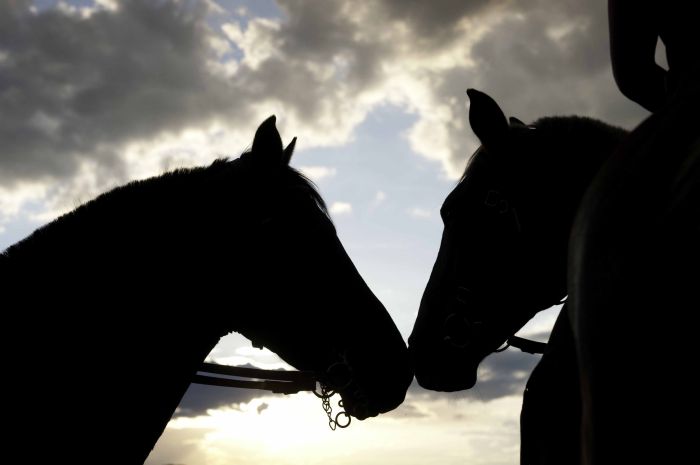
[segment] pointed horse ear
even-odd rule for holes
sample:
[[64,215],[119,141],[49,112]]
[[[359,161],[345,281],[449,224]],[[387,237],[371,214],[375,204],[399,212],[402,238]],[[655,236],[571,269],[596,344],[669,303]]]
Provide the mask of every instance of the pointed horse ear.
[[275,125],[276,121],[275,115],[272,115],[261,124],[256,131],[251,151],[253,156],[252,158],[257,163],[276,167],[281,166],[285,158],[285,154],[283,150],[282,140]]
[[288,165],[289,165],[291,158],[293,154],[297,139],[297,137],[294,137],[293,139],[284,150],[283,152],[283,156],[282,160],[283,164]]
[[511,116],[510,118],[509,116],[509,122],[511,126],[527,126],[524,122],[519,119],[515,117]]
[[470,124],[475,134],[484,146],[496,145],[505,138],[509,127],[508,121],[500,107],[491,97],[484,93],[473,89],[468,89],[467,92],[470,100],[469,119]]

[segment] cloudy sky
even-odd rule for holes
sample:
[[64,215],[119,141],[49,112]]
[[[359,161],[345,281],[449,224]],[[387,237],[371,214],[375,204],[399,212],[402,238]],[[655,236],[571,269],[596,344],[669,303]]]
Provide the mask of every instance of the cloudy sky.
[[[467,122],[466,88],[475,87],[495,97],[507,113],[526,121],[553,114],[582,114],[631,128],[646,114],[621,96],[614,86],[608,56],[605,0],[192,0],[119,1],[115,0],[0,0],[0,250],[12,244],[39,226],[104,191],[130,180],[152,176],[176,167],[207,164],[220,155],[237,156],[250,145],[255,128],[266,117],[275,113],[283,139],[299,138],[293,164],[315,180],[330,207],[341,239],[366,281],[388,309],[405,337],[409,334],[438,247],[441,230],[438,210],[477,144]],[[510,350],[491,357],[482,369],[482,380],[472,392],[447,397],[412,388],[405,404],[395,412],[330,433],[318,400],[306,394],[284,397],[201,387],[193,387],[147,463],[197,465],[227,463],[297,464],[331,460],[335,463],[439,463],[514,464],[518,462],[518,419],[523,383],[537,358]],[[220,362],[281,366],[275,355],[251,349],[245,338],[232,336],[223,341],[210,356]],[[557,310],[538,316],[523,332],[545,338]]]

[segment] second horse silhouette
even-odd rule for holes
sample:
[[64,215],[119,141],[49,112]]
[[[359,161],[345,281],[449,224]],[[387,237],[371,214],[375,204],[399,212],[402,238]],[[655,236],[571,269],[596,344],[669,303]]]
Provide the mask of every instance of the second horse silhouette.
[[[479,363],[503,344],[535,314],[570,296],[554,327],[544,355],[527,383],[521,418],[521,464],[579,463],[582,457],[607,463],[651,460],[675,462],[694,453],[690,430],[675,418],[679,411],[693,411],[692,386],[680,376],[694,363],[695,326],[687,314],[697,307],[697,285],[700,279],[700,141],[697,116],[698,92],[647,119],[631,133],[586,117],[543,117],[529,126],[512,117],[509,121],[494,100],[481,92],[470,90],[470,125],[483,144],[472,158],[459,184],[445,200],[441,212],[445,225],[441,248],[423,298],[409,344],[419,384],[430,389],[452,391],[473,387]],[[663,378],[663,372],[679,375],[679,380]]]
[[[483,92],[469,89],[470,105],[469,120],[482,145],[473,156],[460,182],[444,201],[441,212],[444,223],[444,233],[438,257],[421,302],[419,313],[409,341],[409,348],[415,361],[416,378],[424,388],[451,391],[471,388],[476,382],[478,365],[487,356],[496,351],[538,312],[559,303],[567,294],[567,260],[569,235],[580,200],[598,170],[625,136],[627,132],[592,119],[580,117],[547,117],[528,125],[515,118],[508,119],[495,101]],[[530,378],[524,399],[521,421],[521,464],[550,464],[579,463],[580,402],[576,356],[566,308],[560,314],[542,359]]]

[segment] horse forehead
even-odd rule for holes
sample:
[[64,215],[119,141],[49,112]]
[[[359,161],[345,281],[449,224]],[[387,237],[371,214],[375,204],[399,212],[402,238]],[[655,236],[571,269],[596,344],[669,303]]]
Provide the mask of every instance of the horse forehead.
[[492,175],[489,159],[491,155],[482,146],[473,154],[468,163],[463,176],[453,190],[448,196],[446,200],[455,200],[463,195],[474,187],[487,181]]
[[506,175],[529,164],[537,159],[540,152],[545,149],[543,142],[544,131],[536,131],[536,126],[512,126],[500,147],[490,151],[482,145],[478,148],[469,161],[462,180],[470,179],[471,183],[478,182],[487,182],[498,181],[504,174]]

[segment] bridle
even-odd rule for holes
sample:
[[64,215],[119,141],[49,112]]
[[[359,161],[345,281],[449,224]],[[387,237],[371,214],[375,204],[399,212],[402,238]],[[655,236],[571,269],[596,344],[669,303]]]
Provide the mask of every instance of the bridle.
[[[334,417],[330,400],[339,391],[347,388],[353,383],[352,368],[344,354],[339,354],[335,362],[329,365],[325,372],[278,370],[270,370],[257,368],[233,366],[204,362],[193,377],[191,382],[197,384],[246,389],[258,389],[287,395],[305,391],[311,392],[322,401],[323,410],[327,414],[330,429],[347,428],[351,422],[351,416],[345,410],[341,410]],[[255,219],[256,227],[252,228],[254,236],[258,236],[272,224],[275,217],[274,213],[269,212]],[[262,344],[253,342],[253,347],[262,348]],[[338,403],[338,407],[344,408],[342,398]],[[367,407],[359,404],[358,408]]]
[[[307,371],[271,370],[257,368],[230,366],[204,362],[193,377],[191,383],[245,389],[258,389],[287,395],[304,391],[312,392],[322,400],[322,407],[328,418],[330,430],[346,428],[351,422],[351,417],[346,411],[342,410],[333,416],[330,400],[340,389],[344,389],[352,383],[352,370],[345,357],[340,357],[339,361],[332,363],[324,373]],[[338,403],[338,407],[344,408],[342,398]]]
[[[443,340],[453,348],[460,350],[465,350],[471,345],[468,341],[470,333],[474,332],[474,328],[484,327],[488,323],[469,315],[462,311],[457,311],[449,313],[443,323]],[[489,209],[493,209],[501,215],[512,215],[515,232],[520,235],[523,229],[515,207],[511,204],[506,196],[496,189],[489,189],[482,204]],[[513,335],[508,336],[503,345],[493,350],[494,353],[503,352],[509,347],[517,348],[524,352],[534,354],[543,354],[547,344],[542,342],[535,341]],[[475,294],[472,289],[462,284],[456,284],[456,299],[462,308],[467,307],[469,303],[466,296]],[[453,329],[456,324],[461,324],[462,334],[455,334]],[[481,302],[490,300],[482,297]],[[533,308],[537,305],[532,304]]]
[[[445,319],[443,325],[444,341],[454,349],[465,350],[469,348],[471,344],[463,341],[468,341],[468,337],[470,333],[474,332],[474,328],[482,328],[488,325],[489,323],[465,314],[465,312],[460,311],[458,312],[451,312]],[[505,343],[492,351],[496,353],[502,352],[511,347],[517,348],[524,352],[532,354],[543,354],[547,344],[540,342],[513,335],[506,338]],[[455,334],[454,328],[457,324],[461,324],[463,334]],[[457,299],[459,303],[464,305],[468,303],[458,294]],[[458,290],[470,292],[463,286],[458,286]]]

